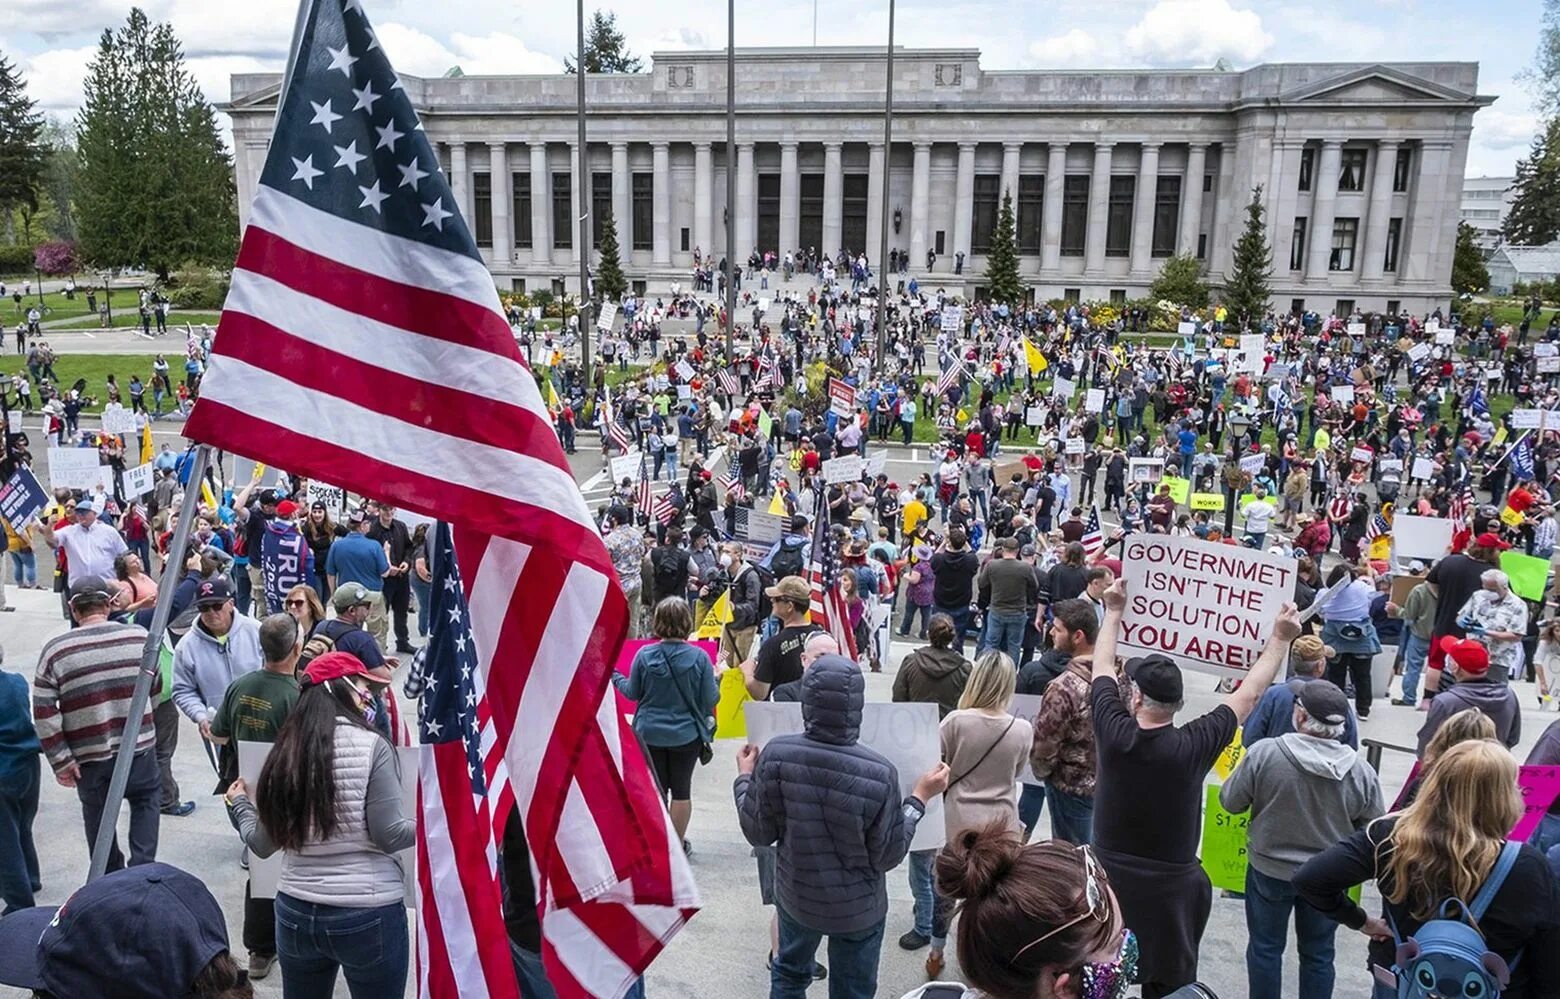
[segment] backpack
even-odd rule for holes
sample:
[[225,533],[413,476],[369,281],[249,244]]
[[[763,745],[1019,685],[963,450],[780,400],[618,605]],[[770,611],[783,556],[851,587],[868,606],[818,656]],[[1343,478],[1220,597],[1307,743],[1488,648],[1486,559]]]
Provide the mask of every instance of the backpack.
[[670,596],[683,596],[687,590],[688,576],[687,566],[689,557],[686,551],[674,546],[662,546],[655,549],[651,559],[654,594],[657,600]]
[[345,624],[332,620],[309,637],[305,642],[300,652],[296,668],[297,673],[301,674],[313,659],[335,650],[337,639],[346,632],[341,629]]
[[[1475,927],[1514,866],[1522,844],[1508,841],[1471,905],[1453,897],[1442,901],[1436,917],[1422,925],[1414,935],[1403,940],[1389,914],[1396,946],[1396,962],[1392,969],[1397,977],[1397,999],[1430,999],[1437,996],[1497,999],[1510,980],[1510,972],[1522,955],[1515,957],[1510,968],[1500,956],[1489,950],[1482,932]],[[1454,916],[1451,911],[1454,904],[1461,913]]]
[[786,538],[781,541],[780,546],[770,561],[770,572],[775,579],[782,579],[788,576],[801,576],[804,570],[803,551],[806,540]]

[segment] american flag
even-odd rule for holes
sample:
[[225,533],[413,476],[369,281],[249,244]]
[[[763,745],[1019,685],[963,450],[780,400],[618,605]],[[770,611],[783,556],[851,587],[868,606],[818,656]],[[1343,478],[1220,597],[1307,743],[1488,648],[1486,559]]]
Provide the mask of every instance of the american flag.
[[1097,504],[1092,506],[1089,518],[1085,523],[1085,530],[1080,540],[1086,556],[1091,556],[1100,550],[1104,544],[1102,525]]
[[824,502],[826,491],[821,495],[814,519],[815,525],[807,576],[810,588],[810,617],[813,624],[826,631],[836,640],[842,654],[854,659],[857,654],[853,632],[849,620],[848,611],[839,581],[840,575],[839,554]]
[[1366,543],[1391,532],[1391,522],[1386,513],[1391,505],[1384,505],[1383,509],[1377,511],[1371,518],[1367,526],[1364,536]]
[[631,442],[623,425],[617,420],[615,411],[611,402],[609,389],[604,389],[601,419],[603,427],[609,441],[619,449],[619,454],[627,454],[630,449]]
[[935,386],[934,392],[938,396],[942,396],[963,378],[968,372],[962,359],[956,354],[949,354],[949,363],[942,372]]
[[639,473],[639,481],[637,489],[636,503],[639,513],[648,520],[654,515],[656,505],[650,478],[647,459],[642,452]]
[[730,397],[736,396],[740,390],[738,379],[728,368],[719,368],[716,373],[716,379],[723,393]]
[[670,489],[654,501],[651,514],[654,519],[664,526],[670,523],[676,516],[678,511],[671,498],[671,493]]
[[1449,507],[1448,516],[1459,524],[1466,520],[1468,511],[1475,506],[1476,501],[1471,478],[1465,470],[1464,477],[1453,496]]
[[782,364],[776,359],[771,360],[770,375],[770,380],[772,388],[779,391],[785,387],[785,376]]
[[292,65],[202,389],[186,432],[192,439],[449,521],[470,610],[447,623],[468,627],[469,705],[478,753],[475,768],[465,739],[452,742],[451,764],[419,772],[418,993],[427,999],[518,995],[500,905],[495,848],[512,805],[522,813],[536,879],[548,974],[561,996],[622,996],[699,905],[696,888],[639,748],[607,686],[626,625],[627,607],[615,573],[500,307],[494,285],[419,122],[357,0],[304,0]]
[[739,500],[746,498],[747,492],[740,476],[728,474],[722,474],[717,481],[719,486],[725,492],[734,494],[735,498]]

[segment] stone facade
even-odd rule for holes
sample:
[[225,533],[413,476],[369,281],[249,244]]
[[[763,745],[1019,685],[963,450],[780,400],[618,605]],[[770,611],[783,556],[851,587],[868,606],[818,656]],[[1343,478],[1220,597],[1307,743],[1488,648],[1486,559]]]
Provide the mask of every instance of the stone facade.
[[[583,191],[576,177],[575,79],[570,75],[401,78],[501,287],[577,289],[578,227],[567,224],[591,205],[616,217],[625,274],[654,291],[687,277],[695,250],[724,255],[727,164],[737,170],[736,248],[743,259],[754,249],[866,250],[875,260],[884,224],[924,285],[979,291],[986,244],[1004,191],[1015,198],[1023,276],[1041,298],[1075,296],[1085,300],[1140,297],[1170,252],[1195,253],[1215,285],[1223,280],[1253,189],[1261,185],[1273,251],[1274,305],[1330,310],[1344,304],[1420,311],[1446,304],[1472,114],[1493,99],[1478,95],[1474,63],[1269,64],[1242,71],[995,71],[982,69],[975,49],[896,50],[893,149],[883,147],[884,53],[878,49],[739,49],[735,156],[725,150],[725,52],[657,52],[651,73],[588,78],[588,183]],[[234,75],[231,104],[242,224],[266,155],[280,81],[275,73]],[[889,218],[881,218],[881,184],[889,184]],[[952,273],[959,252],[967,254],[962,277]]]

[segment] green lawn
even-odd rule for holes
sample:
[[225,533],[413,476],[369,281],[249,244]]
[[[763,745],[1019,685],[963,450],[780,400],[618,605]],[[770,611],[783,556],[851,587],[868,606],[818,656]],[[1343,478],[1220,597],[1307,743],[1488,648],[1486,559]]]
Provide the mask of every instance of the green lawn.
[[[132,374],[139,374],[144,383],[150,383],[154,355],[78,354],[62,354],[57,357],[54,366],[58,385],[70,386],[83,377],[87,382],[87,393],[97,398],[97,404],[87,408],[87,412],[97,412],[106,398],[107,375],[114,375],[120,387],[124,404],[129,405],[128,385]],[[183,379],[183,341],[177,340],[174,348],[165,355],[171,366],[170,377],[177,383]],[[0,376],[8,376],[18,371],[25,371],[23,359],[13,354],[7,354],[0,358]],[[165,399],[165,411],[175,408],[176,403]],[[152,405],[149,390],[146,395],[147,405]],[[38,397],[35,389],[34,395],[35,405]]]

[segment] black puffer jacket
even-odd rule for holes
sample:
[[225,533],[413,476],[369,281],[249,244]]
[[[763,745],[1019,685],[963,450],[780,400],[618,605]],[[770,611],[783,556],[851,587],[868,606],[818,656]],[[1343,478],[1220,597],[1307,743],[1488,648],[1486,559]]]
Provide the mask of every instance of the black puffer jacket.
[[839,655],[822,656],[808,668],[801,682],[805,734],[776,737],[763,749],[753,775],[738,775],[733,788],[743,834],[755,846],[777,845],[776,898],[795,921],[820,933],[854,933],[883,921],[887,911],[885,875],[903,860],[925,805],[913,797],[900,798],[897,768],[879,753],[858,744],[865,684],[859,666]]

